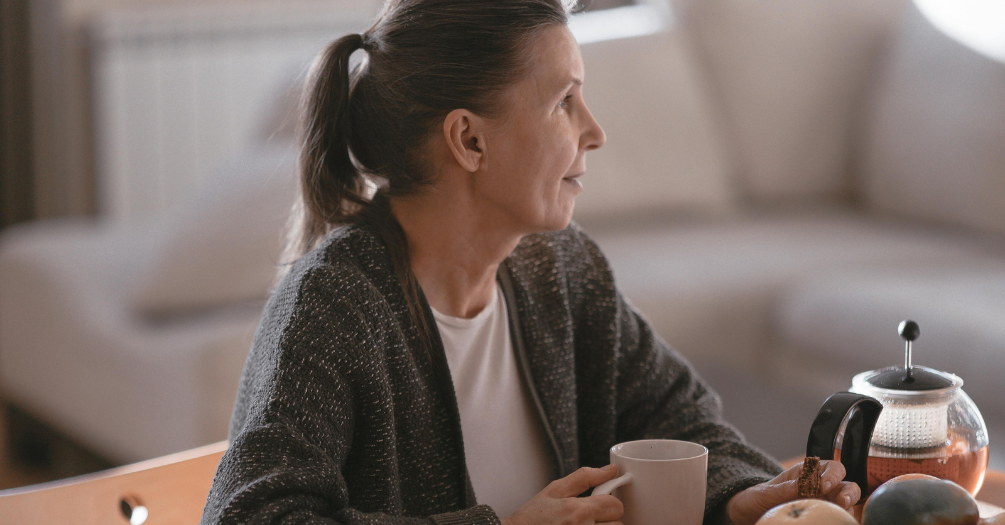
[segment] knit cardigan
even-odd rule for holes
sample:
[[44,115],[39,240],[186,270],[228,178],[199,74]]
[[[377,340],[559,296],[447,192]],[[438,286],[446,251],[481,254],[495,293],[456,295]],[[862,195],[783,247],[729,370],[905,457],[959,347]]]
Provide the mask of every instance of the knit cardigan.
[[[432,335],[432,348],[426,348],[385,244],[372,232],[359,225],[338,229],[290,268],[268,301],[245,365],[230,428],[230,445],[219,465],[202,518],[202,524],[272,523],[409,524],[498,524],[501,518],[487,505],[478,505],[466,468],[459,412],[447,362],[428,303],[420,293],[421,312]],[[500,267],[498,277],[509,309],[514,346],[548,439],[557,480],[579,467],[608,465],[610,448],[617,443],[646,438],[669,438],[701,443],[709,449],[705,521],[716,515],[731,495],[780,473],[777,463],[751,446],[721,418],[721,402],[682,356],[668,346],[616,288],[611,269],[596,244],[574,223],[562,231],[526,236]]]

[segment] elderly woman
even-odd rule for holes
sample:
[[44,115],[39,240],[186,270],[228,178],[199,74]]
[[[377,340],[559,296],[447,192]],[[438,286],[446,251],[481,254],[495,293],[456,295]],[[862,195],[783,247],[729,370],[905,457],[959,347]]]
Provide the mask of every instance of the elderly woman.
[[[719,400],[688,364],[660,338],[618,290],[601,250],[570,220],[589,151],[602,147],[606,137],[583,100],[584,70],[577,44],[566,25],[569,8],[562,0],[389,0],[369,31],[342,37],[327,48],[313,69],[306,98],[300,202],[294,211],[291,261],[267,305],[244,371],[230,431],[231,446],[221,461],[202,523],[489,524],[530,525],[617,522],[624,511],[618,499],[607,495],[576,497],[617,474],[606,466],[611,445],[641,438],[669,438],[699,442],[709,448],[706,523],[751,524],[772,506],[796,498],[797,468],[786,471],[751,446],[721,419]],[[860,497],[857,485],[841,482],[845,469],[832,461],[822,476],[826,497],[847,508]],[[350,70],[350,56],[359,49],[364,59]]]

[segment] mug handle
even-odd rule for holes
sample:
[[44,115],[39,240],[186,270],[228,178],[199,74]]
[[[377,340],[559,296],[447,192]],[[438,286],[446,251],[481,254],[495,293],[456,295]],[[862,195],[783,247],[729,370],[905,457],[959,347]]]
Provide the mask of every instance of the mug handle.
[[592,495],[609,495],[616,489],[624,485],[632,483],[634,478],[631,473],[625,473],[624,475],[608,481],[594,488]]

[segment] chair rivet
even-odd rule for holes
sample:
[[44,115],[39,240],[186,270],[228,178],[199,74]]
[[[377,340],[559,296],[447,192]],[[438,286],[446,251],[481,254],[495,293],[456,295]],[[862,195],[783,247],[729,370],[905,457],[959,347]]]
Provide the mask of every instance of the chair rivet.
[[135,496],[127,495],[120,500],[120,510],[124,517],[129,521],[130,525],[140,525],[144,523],[148,516],[148,509]]

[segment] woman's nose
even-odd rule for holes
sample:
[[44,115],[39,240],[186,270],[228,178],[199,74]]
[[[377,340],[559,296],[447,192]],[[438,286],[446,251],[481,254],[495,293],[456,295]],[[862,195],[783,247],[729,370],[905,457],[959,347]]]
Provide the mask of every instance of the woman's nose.
[[581,136],[584,150],[593,150],[602,147],[606,141],[606,134],[600,125],[587,108],[586,112],[587,118],[585,122],[586,126]]

